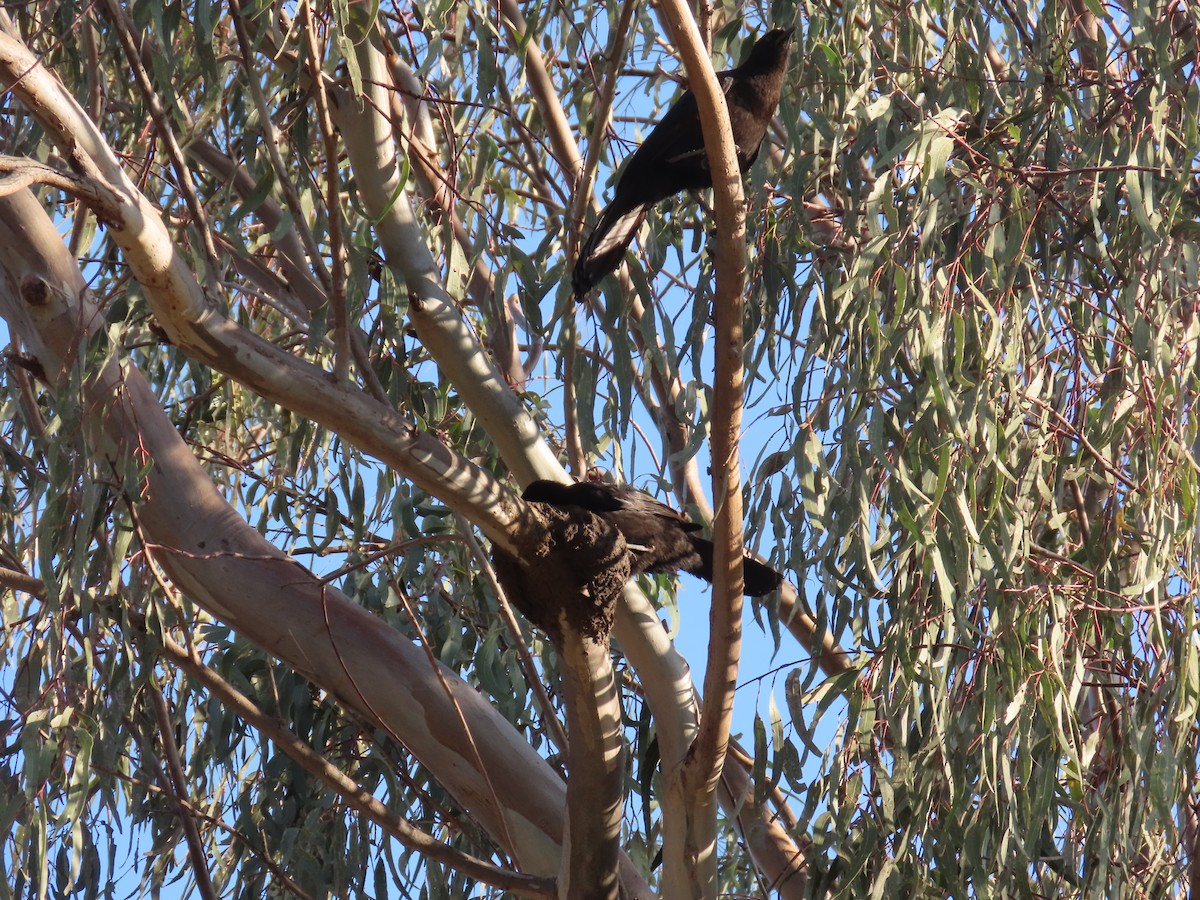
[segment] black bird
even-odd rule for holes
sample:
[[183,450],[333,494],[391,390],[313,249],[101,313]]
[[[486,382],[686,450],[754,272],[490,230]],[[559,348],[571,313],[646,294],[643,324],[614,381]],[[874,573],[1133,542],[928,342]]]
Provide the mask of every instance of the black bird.
[[[613,196],[587,241],[582,245],[571,280],[577,298],[581,298],[607,274],[617,268],[651,206],[685,190],[711,188],[712,182],[695,95],[689,89],[666,113],[627,162],[619,178]],[[718,80],[725,94],[740,170],[744,173],[753,164],[779,102],[794,27],[769,30],[753,46],[746,61],[736,68],[718,73]]]
[[[548,480],[538,480],[531,483],[522,494],[524,500],[562,507],[574,506],[588,510],[603,519],[622,533],[632,557],[632,574],[686,571],[712,583],[714,543],[698,535],[702,526],[687,519],[681,513],[637,490],[596,482],[565,484]],[[783,577],[772,568],[747,556],[744,560],[744,589],[748,596],[762,596],[777,588]]]

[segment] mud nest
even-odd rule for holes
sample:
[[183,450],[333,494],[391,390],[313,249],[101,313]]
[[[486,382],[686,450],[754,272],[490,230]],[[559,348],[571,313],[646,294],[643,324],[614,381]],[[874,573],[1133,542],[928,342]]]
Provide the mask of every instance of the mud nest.
[[605,639],[612,627],[614,603],[630,576],[630,555],[620,532],[593,514],[581,508],[560,509],[543,503],[532,503],[529,508],[546,527],[540,540],[520,548],[519,558],[494,549],[493,556],[497,574],[510,600],[529,620],[554,638],[561,636],[563,624],[594,639]]

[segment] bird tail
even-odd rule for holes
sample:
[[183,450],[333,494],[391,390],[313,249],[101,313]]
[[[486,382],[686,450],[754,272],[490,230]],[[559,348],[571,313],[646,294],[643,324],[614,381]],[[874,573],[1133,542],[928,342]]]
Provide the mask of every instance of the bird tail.
[[626,249],[639,229],[652,204],[647,203],[637,204],[631,208],[614,200],[602,213],[600,219],[581,249],[572,274],[572,283],[576,299],[581,299],[606,275],[616,269],[621,263]]
[[[743,569],[744,592],[747,596],[758,597],[769,593],[779,587],[782,582],[782,575],[771,567],[748,556],[743,556]],[[714,546],[712,542],[706,539],[694,536],[691,542],[701,562],[694,568],[687,570],[692,574],[702,578],[711,583],[713,579],[713,568]]]

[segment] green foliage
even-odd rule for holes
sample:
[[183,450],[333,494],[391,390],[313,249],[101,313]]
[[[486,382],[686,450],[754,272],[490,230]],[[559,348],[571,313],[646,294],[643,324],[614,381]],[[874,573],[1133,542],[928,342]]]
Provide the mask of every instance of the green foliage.
[[[1155,896],[1182,877],[1178,810],[1195,788],[1197,694],[1184,676],[1196,654],[1194,399],[1197,282],[1184,237],[1194,224],[1195,88],[1177,42],[1159,36],[1127,55],[1114,48],[1138,35],[1104,19],[1097,47],[1075,39],[1065,10],[1042,9],[1033,24],[1014,24],[986,8],[956,5],[942,12],[927,6],[863,31],[832,20],[808,31],[815,92],[797,100],[813,113],[815,153],[794,193],[821,193],[843,211],[851,247],[823,261],[787,429],[803,495],[792,515],[808,536],[803,548],[834,607],[834,633],[859,651],[867,678],[851,687],[845,737],[816,788],[827,793],[828,811],[815,821],[846,896],[964,893]],[[873,68],[844,69],[869,51],[883,58]]]
[[[773,6],[772,22],[800,22],[775,136],[748,177],[748,534],[796,583],[802,602],[852,655],[856,669],[828,679],[807,662],[789,679],[788,712],[753,732],[754,796],[787,795],[797,842],[813,841],[811,892],[844,896],[1181,896],[1191,847],[1184,846],[1185,809],[1196,802],[1200,661],[1197,613],[1196,383],[1200,116],[1194,14],[1180,5],[937,3]],[[439,837],[487,858],[496,850],[393,735],[370,732],[313,685],[163,588],[128,508],[138,466],[115,486],[83,451],[76,382],[54,397],[12,361],[0,376],[0,564],[37,575],[44,594],[2,593],[0,773],[0,896],[94,896],[115,873],[134,866],[149,893],[192,884],[178,805],[162,760],[169,740],[183,757],[189,804],[221,895],[480,896],[463,876],[397,848],[163,656],[162,636],[188,637],[210,667],[403,815]],[[423,7],[370,7],[427,103],[397,92],[399,133],[432,134],[441,183],[408,159],[405,180],[446,287],[497,359],[508,340],[529,371],[507,369],[555,447],[565,446],[564,379],[573,382],[584,451],[629,482],[678,485],[689,463],[703,470],[712,367],[706,209],[687,196],[652,214],[630,274],[635,296],[614,280],[601,285],[594,310],[576,309],[564,279],[572,184],[522,65],[536,45],[585,151],[621,4],[528,6],[528,35],[516,40],[491,6],[442,0]],[[408,288],[381,257],[345,160],[327,158],[295,7],[242,4],[251,45],[243,48],[222,5],[129,3],[142,66],[173,130],[215,236],[226,312],[241,325],[332,372],[336,352],[323,274],[332,264],[325,172],[335,167],[347,257],[347,308],[384,396],[415,425],[502,475],[508,474],[478,420],[407,328]],[[194,362],[165,341],[102,226],[83,218],[78,255],[117,340],[87,355],[85,373],[119,350],[138,368],[235,508],[274,542],[474,684],[540,751],[553,752],[511,634],[469,542],[470,523],[316,425]],[[22,6],[17,22],[25,38],[88,111],[203,274],[201,233],[105,5],[62,2]],[[603,196],[622,157],[677,94],[655,10],[637,5],[595,190]],[[627,722],[633,758],[625,850],[648,873],[662,840],[653,724],[641,708]],[[321,70],[353,95],[363,78],[350,52],[367,21],[359,5],[316,4]],[[728,3],[715,10],[714,52],[732,65],[761,19]],[[732,828],[722,834],[721,890],[743,894],[763,888]],[[30,118],[13,115],[3,153],[47,159],[51,149]],[[754,609],[786,660],[805,656],[774,606]],[[527,630],[528,661],[553,677],[552,652]],[[242,182],[196,151],[198,144],[231,159]],[[46,191],[66,232],[77,207]],[[174,734],[159,731],[153,694],[170,709]],[[303,229],[321,258],[304,261]]]

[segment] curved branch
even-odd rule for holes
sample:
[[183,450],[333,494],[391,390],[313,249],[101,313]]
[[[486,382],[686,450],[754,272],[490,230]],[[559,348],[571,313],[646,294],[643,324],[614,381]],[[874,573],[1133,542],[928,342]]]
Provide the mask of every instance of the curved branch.
[[[146,690],[152,706],[159,733],[159,740],[165,759],[155,760],[152,764],[169,786],[170,797],[184,799],[188,797],[187,782],[175,737],[175,728],[163,694],[152,675]],[[177,818],[184,834],[197,891],[203,900],[213,900],[217,897],[207,866],[207,856],[199,829],[194,818],[182,802],[173,802]],[[151,670],[155,664],[151,659],[146,667]],[[155,753],[146,754],[153,760]],[[165,761],[165,770],[161,767]]]
[[714,524],[714,583],[710,619],[710,642],[704,684],[704,710],[698,735],[680,775],[691,828],[690,852],[696,855],[698,864],[692,871],[694,895],[710,895],[716,888],[715,828],[716,790],[728,745],[742,634],[743,576],[742,510],[738,447],[743,399],[742,332],[745,267],[745,236],[742,181],[726,103],[696,22],[684,0],[667,0],[661,6],[687,70],[690,88],[696,97],[712,180],[717,239],[715,258],[716,284],[714,294],[715,346],[714,399],[710,438],[717,515]]
[[375,230],[386,259],[401,273],[410,293],[409,317],[422,343],[480,421],[511,471],[523,485],[539,478],[563,478],[563,470],[518,397],[511,391],[444,287],[399,176],[398,154],[389,120],[383,111],[389,109],[387,61],[376,45],[377,35],[372,34],[357,44],[367,102],[361,103],[344,96],[332,111],[339,124],[362,202],[375,222]]
[[[339,433],[349,443],[381,460],[480,525],[492,541],[515,549],[514,534],[536,527],[525,506],[484,469],[451,450],[437,438],[408,424],[396,411],[344,383],[334,383],[322,369],[301,360],[227,319],[210,303],[169,234],[157,210],[130,181],[100,133],[74,100],[20,41],[0,33],[0,75],[53,137],[77,175],[103,186],[93,204],[119,246],[162,327],[176,346],[268,399]],[[538,441],[530,422],[530,442]]]
[[[325,689],[365,721],[377,723],[398,738],[526,871],[553,875],[560,859],[565,787],[551,768],[486,700],[449,670],[434,672],[427,657],[407,639],[275,548],[230,507],[175,429],[140,372],[114,358],[86,377],[79,401],[85,438],[98,465],[108,465],[115,483],[123,483],[131,469],[145,476],[125,487],[147,549],[179,589],[202,608]],[[0,308],[12,329],[39,359],[50,382],[65,385],[82,349],[103,325],[103,318],[88,298],[85,281],[38,201],[27,192],[0,201]],[[482,748],[487,777],[474,765],[473,747]],[[468,724],[471,739],[456,724],[460,710]]]
[[564,843],[565,851],[559,875],[560,895],[581,900],[616,900],[618,893],[618,869],[624,794],[624,774],[620,699],[613,671],[607,635],[600,641],[571,629],[565,624],[556,641],[566,703],[569,736],[568,831]]
[[250,724],[304,769],[340,795],[350,807],[369,819],[407,848],[420,853],[426,858],[444,863],[481,882],[532,897],[554,897],[551,879],[522,875],[499,867],[445,844],[394,813],[375,796],[361,789],[354,780],[294,734],[285,724],[267,714],[214,670],[164,633],[161,637],[162,648],[170,658],[220,700],[224,706]]
[[515,385],[526,382],[527,376],[520,359],[516,330],[517,320],[503,298],[495,296],[495,279],[482,255],[476,254],[461,216],[454,207],[455,194],[450,176],[442,167],[435,150],[432,123],[416,75],[385,40],[383,47],[395,90],[391,104],[394,133],[407,149],[407,156],[420,193],[435,212],[432,217],[435,222],[440,214],[467,259],[474,255],[467,287],[471,300],[487,322],[488,343],[507,381]]
[[104,186],[97,184],[93,179],[61,171],[48,164],[22,157],[0,155],[0,173],[4,173],[0,180],[0,198],[8,196],[36,184],[55,188],[84,201],[99,202],[105,195]]
[[0,567],[0,587],[29,594],[40,599],[45,599],[45,584],[39,579],[19,571],[5,567]]

